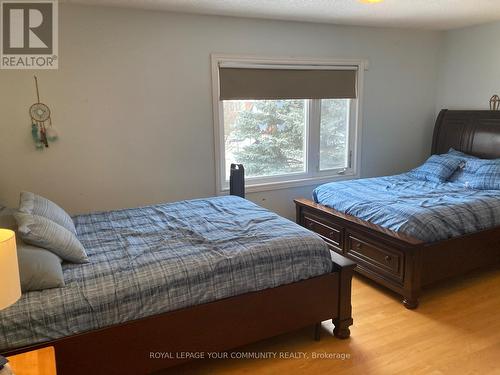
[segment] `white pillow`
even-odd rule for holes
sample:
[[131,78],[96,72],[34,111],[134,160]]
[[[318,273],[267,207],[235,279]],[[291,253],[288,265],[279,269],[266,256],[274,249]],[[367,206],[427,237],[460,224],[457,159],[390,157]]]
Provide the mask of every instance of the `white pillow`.
[[50,220],[41,216],[27,214],[21,212],[13,214],[18,224],[18,232],[23,240],[27,243],[41,247],[49,250],[60,257],[64,260],[75,263],[84,263],[88,261],[87,255],[83,246],[74,234],[65,228]]
[[73,222],[71,218],[63,209],[53,202],[45,198],[30,192],[21,192],[20,197],[20,202],[19,211],[24,213],[41,216],[54,222],[65,228],[76,235],[76,230]]

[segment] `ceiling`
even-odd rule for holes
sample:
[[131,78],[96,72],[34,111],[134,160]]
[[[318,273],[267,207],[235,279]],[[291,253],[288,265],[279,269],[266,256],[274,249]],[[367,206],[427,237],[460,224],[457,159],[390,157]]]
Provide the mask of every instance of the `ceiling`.
[[364,3],[372,0],[66,0],[61,2],[94,5],[114,6],[191,13],[273,19],[370,26],[401,27],[443,30],[456,28],[500,20],[500,0],[387,0],[374,4]]

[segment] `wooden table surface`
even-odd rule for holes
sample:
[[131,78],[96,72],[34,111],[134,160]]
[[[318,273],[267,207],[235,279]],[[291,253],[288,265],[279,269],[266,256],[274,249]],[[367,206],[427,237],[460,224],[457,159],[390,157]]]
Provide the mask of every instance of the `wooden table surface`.
[[9,357],[8,358],[9,362],[15,375],[56,375],[55,353],[53,346]]

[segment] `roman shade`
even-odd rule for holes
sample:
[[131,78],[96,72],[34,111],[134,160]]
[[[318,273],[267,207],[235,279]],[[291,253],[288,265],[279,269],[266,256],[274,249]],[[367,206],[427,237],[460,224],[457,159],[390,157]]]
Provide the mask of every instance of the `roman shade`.
[[356,98],[356,87],[357,67],[352,67],[335,69],[330,67],[298,68],[264,68],[228,67],[220,66],[219,70],[220,90],[220,100],[255,99],[328,99]]

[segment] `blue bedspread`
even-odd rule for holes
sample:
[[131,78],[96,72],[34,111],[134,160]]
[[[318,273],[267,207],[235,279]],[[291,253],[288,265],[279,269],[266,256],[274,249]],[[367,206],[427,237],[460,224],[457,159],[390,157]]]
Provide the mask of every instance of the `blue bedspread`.
[[26,292],[17,303],[0,313],[0,350],[41,342],[165,312],[250,292],[283,285],[330,272],[332,267],[330,253],[325,243],[315,234],[279,216],[244,199],[230,196],[195,200],[79,216],[74,218],[78,236],[88,252],[90,264],[63,264],[66,287],[38,292]]
[[433,242],[495,227],[500,225],[500,190],[478,190],[468,189],[457,183],[435,183],[413,179],[406,174],[393,176],[355,180],[323,184],[313,191],[313,197],[316,202],[339,211],[395,231],[401,232],[426,242]]

